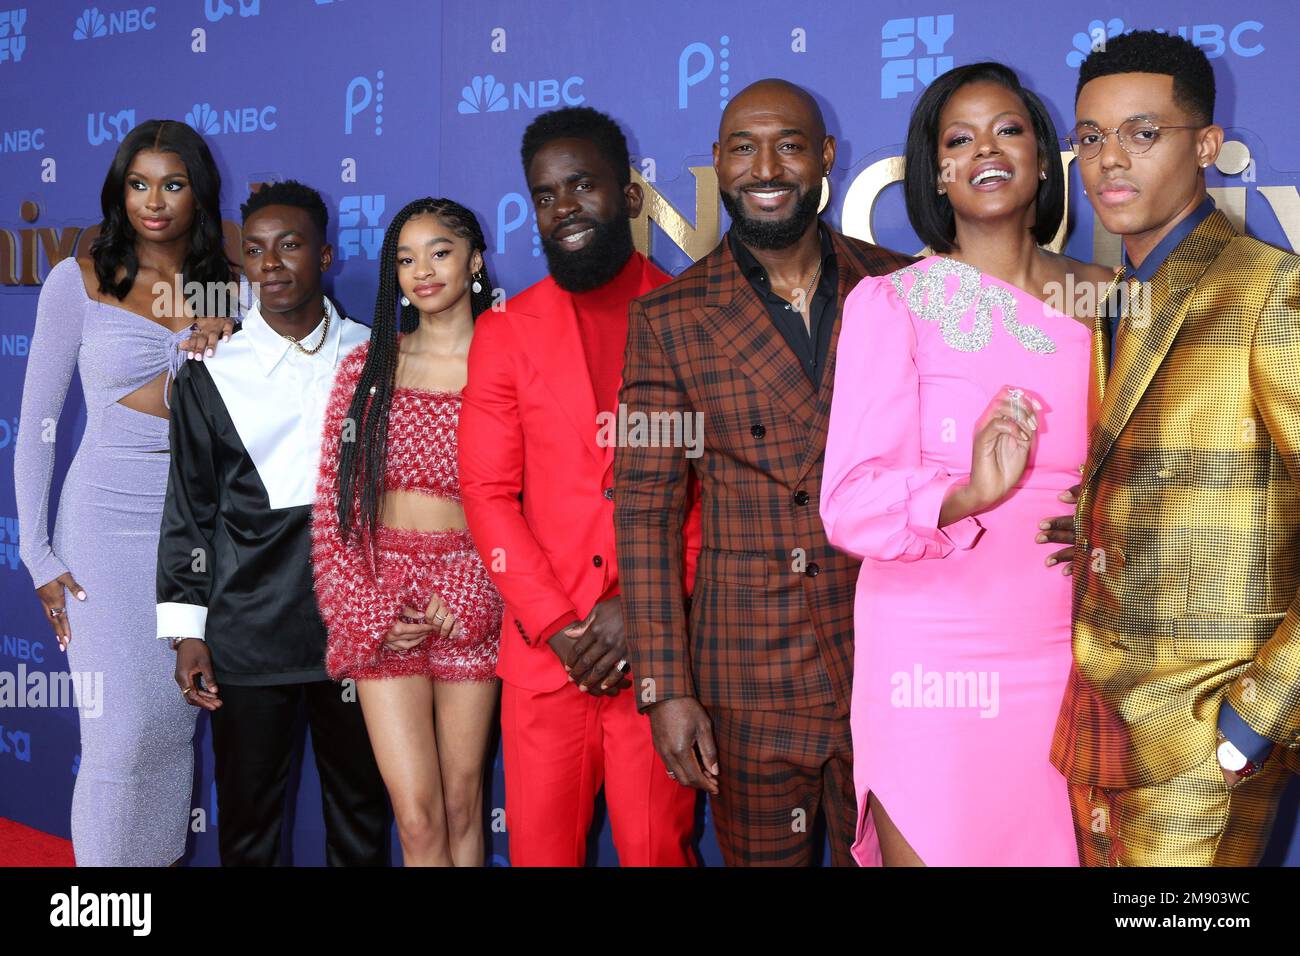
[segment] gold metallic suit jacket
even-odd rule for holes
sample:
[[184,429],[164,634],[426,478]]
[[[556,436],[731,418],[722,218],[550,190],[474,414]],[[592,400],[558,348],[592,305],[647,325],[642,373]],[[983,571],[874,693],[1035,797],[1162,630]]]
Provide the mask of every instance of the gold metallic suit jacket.
[[1103,317],[1094,323],[1089,405],[1091,432],[1077,510],[1072,671],[1053,741],[1052,761],[1071,781],[1120,788],[1159,783],[1202,762],[1215,746],[1218,711],[1224,695],[1254,730],[1277,743],[1271,757],[1300,770],[1300,258],[1241,234],[1216,210],[1178,245],[1152,279],[1137,311],[1120,324],[1113,372],[1108,368],[1109,326]]

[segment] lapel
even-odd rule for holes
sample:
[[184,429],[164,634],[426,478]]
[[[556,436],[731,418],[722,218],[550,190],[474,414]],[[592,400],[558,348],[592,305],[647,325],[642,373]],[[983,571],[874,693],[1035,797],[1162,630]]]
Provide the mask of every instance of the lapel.
[[864,275],[857,267],[857,260],[839,233],[832,231],[831,236],[835,249],[838,275],[837,296],[827,359],[820,382],[808,442],[796,483],[803,480],[824,452],[827,437],[838,348],[838,339],[842,324],[843,307],[847,297]]
[[706,285],[702,324],[718,347],[758,390],[784,407],[804,433],[812,432],[816,425],[816,395],[799,362],[772,321],[760,299],[742,273],[731,252],[728,237],[724,238],[706,260]]
[[1089,461],[1085,481],[1090,480],[1107,456],[1165,358],[1184,321],[1196,284],[1212,262],[1237,233],[1222,212],[1216,210],[1191,232],[1170,254],[1154,275],[1144,296],[1152,320],[1144,329],[1128,324],[1123,331],[1123,348],[1118,350],[1115,366],[1106,380],[1106,351],[1108,332],[1105,319],[1097,319],[1094,324],[1091,396],[1095,388],[1098,407],[1090,443]]
[[570,295],[558,287],[548,275],[533,292],[539,301],[530,304],[527,313],[514,313],[519,341],[528,343],[532,361],[542,381],[555,397],[557,405],[582,438],[582,443],[595,461],[605,466],[607,457],[612,459],[613,448],[599,448],[594,440],[597,429],[596,403],[574,306]]

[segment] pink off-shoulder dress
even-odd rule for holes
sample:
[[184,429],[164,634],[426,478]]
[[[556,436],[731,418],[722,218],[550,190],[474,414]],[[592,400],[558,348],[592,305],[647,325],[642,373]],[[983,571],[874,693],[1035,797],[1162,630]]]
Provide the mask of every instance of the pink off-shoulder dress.
[[[1078,865],[1065,780],[1048,761],[1052,734],[1071,663],[1071,579],[1043,562],[1059,546],[1035,543],[1040,520],[1069,510],[1056,496],[1078,482],[1086,448],[1086,407],[1090,333],[1084,325],[1017,288],[954,260],[933,255],[891,275],[864,279],[846,299],[838,348],[820,511],[832,545],[863,559],[855,600],[855,666],[851,718],[859,815],[853,854],[861,865],[880,865],[880,852],[866,797],[872,792],[926,865]],[[1016,386],[1043,405],[1029,463],[1014,492],[992,510],[939,529],[939,512],[947,489],[969,477],[973,431],[981,414],[1003,386]]]

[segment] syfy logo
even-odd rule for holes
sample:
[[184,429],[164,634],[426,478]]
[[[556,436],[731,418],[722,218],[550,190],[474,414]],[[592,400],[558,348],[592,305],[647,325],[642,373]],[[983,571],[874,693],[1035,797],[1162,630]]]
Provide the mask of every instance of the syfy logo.
[[338,210],[339,228],[336,250],[340,258],[345,260],[362,256],[369,260],[376,260],[382,247],[384,231],[380,223],[386,202],[385,194],[370,195],[354,195],[341,197]]
[[579,76],[572,76],[562,81],[554,79],[531,80],[526,83],[514,82],[512,90],[513,96],[508,98],[506,86],[492,74],[473,77],[470,83],[462,88],[462,95],[456,110],[463,115],[526,109],[549,109],[559,107],[562,103],[567,106],[577,106],[585,102],[585,95],[577,90],[586,82]]
[[97,146],[101,143],[120,143],[135,124],[135,110],[119,110],[115,113],[106,113],[101,110],[99,113],[86,113],[86,141],[92,146]]
[[275,106],[237,108],[232,110],[224,110],[219,113],[208,103],[195,104],[185,116],[185,122],[198,132],[208,136],[227,134],[243,134],[275,130],[278,124],[274,117],[277,111]]
[[17,516],[0,516],[0,567],[15,571],[19,570],[19,528]]
[[[237,12],[232,0],[204,0],[204,10],[206,18],[209,22],[218,22],[227,16],[232,16]],[[260,12],[260,0],[238,0],[237,4],[239,16],[243,18],[258,16]]]
[[26,129],[6,130],[0,137],[0,152],[14,153],[35,150],[41,150],[45,148],[44,139],[45,131],[42,127],[33,129]]
[[[1247,42],[1246,34],[1257,34],[1263,31],[1263,23],[1247,19],[1230,28],[1220,24],[1181,25],[1171,30],[1160,27],[1151,27],[1156,31],[1166,33],[1173,32],[1201,48],[1209,59],[1220,57],[1229,51],[1236,55],[1247,58],[1259,55],[1265,48],[1261,42]],[[1120,35],[1135,31],[1137,27],[1125,25],[1121,18],[1110,18],[1104,22],[1098,18],[1089,22],[1086,33],[1076,33],[1072,39],[1074,48],[1066,56],[1067,65],[1076,69],[1091,52],[1104,50],[1106,41]]]
[[376,72],[374,82],[364,75],[354,77],[349,81],[345,94],[344,133],[349,136],[353,131],[353,118],[362,113],[374,103],[374,132],[376,136],[382,135],[384,71],[381,69]]
[[27,8],[0,11],[0,64],[11,59],[15,62],[21,61],[26,48],[27,37],[23,33],[27,18]]
[[702,82],[712,74],[716,63],[719,71],[718,81],[720,85],[719,94],[723,109],[728,102],[730,77],[729,73],[730,39],[728,35],[722,35],[717,50],[702,42],[691,42],[680,51],[678,62],[678,109],[688,109],[689,90]]
[[[895,98],[902,93],[912,93],[916,88],[915,81],[928,86],[936,77],[953,68],[953,56],[940,56],[954,31],[954,15],[948,14],[913,18],[897,18],[886,21],[881,30],[881,54],[884,61],[881,70],[881,99]],[[913,56],[917,50],[917,40],[923,45],[925,56]]]
[[153,5],[141,8],[130,9],[109,13],[107,17],[96,7],[86,8],[76,20],[73,35],[73,40],[84,40],[154,29],[156,25],[154,18],[157,10]]

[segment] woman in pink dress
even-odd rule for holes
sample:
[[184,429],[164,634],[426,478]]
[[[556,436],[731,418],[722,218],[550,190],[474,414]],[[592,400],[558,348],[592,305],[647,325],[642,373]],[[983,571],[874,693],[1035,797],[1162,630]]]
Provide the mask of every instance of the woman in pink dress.
[[937,253],[891,275],[864,279],[846,300],[840,333],[820,511],[833,546],[863,558],[855,602],[856,651],[851,723],[859,820],[853,854],[861,865],[1072,865],[1078,863],[1065,781],[1047,760],[1053,729],[1071,663],[1071,582],[1056,569],[1039,522],[1063,512],[1085,456],[1089,315],[1074,317],[1064,296],[1111,274],[1039,248],[1054,237],[1063,215],[1064,183],[1055,131],[1043,106],[1005,66],[987,63],[952,70],[930,85],[913,112],[906,149],[906,199],[912,227]]

